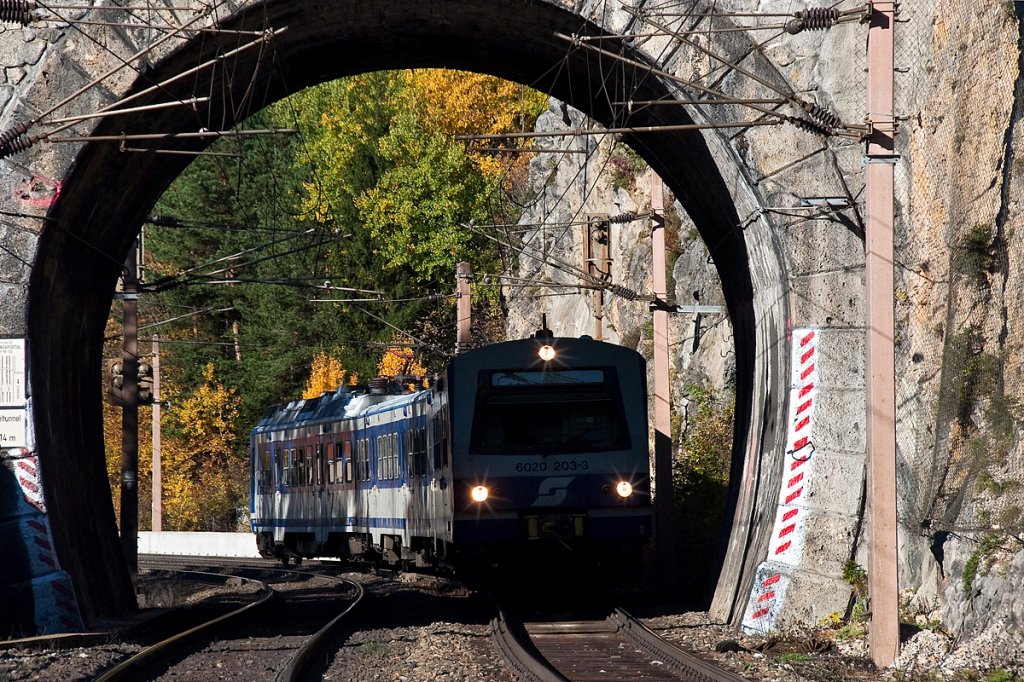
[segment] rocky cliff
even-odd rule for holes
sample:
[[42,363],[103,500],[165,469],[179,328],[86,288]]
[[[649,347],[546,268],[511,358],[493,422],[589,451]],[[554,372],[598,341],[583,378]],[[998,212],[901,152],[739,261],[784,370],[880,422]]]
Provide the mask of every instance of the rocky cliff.
[[[999,650],[1002,662],[1021,664],[1016,649],[1024,639],[1024,472],[1024,273],[1024,152],[1021,3],[1002,2],[983,7],[958,0],[901,7],[897,38],[897,251],[896,276],[899,556],[904,620],[940,632],[949,658],[968,665]],[[595,334],[591,292],[578,289],[579,273],[543,266],[540,259],[549,256],[581,268],[583,223],[589,214],[624,218],[612,228],[612,282],[650,295],[650,225],[642,217],[650,208],[650,171],[610,136],[569,138],[565,152],[534,157],[530,175],[535,197],[523,221],[522,240],[537,252],[519,259],[517,276],[527,281],[505,290],[510,306],[509,337],[522,337],[536,329],[543,311],[557,335]],[[824,220],[800,212],[774,221],[790,277],[795,320],[800,321],[801,271],[833,263],[848,274],[863,269],[863,184],[859,145],[833,145],[834,165],[853,200],[847,215]],[[863,118],[863,36],[777,40],[757,46],[796,90],[807,89],[850,122]],[[682,418],[687,405],[682,387],[696,379],[719,387],[728,384],[733,348],[726,316],[673,315],[671,333],[675,409]],[[696,231],[677,203],[670,210],[670,269],[677,303],[721,303],[715,270]],[[606,340],[648,350],[650,333],[646,305],[605,294],[603,335]],[[767,177],[804,152],[801,141],[779,136],[774,157],[762,143],[754,153],[741,133],[727,142],[750,177]],[[825,296],[838,302],[839,315],[864,323],[859,274],[837,290],[834,280]],[[787,177],[788,186],[759,185],[768,206],[800,187],[811,195],[821,166],[811,164]],[[553,102],[538,129],[588,127],[587,120]],[[725,2],[730,10],[788,11],[787,2]],[[867,538],[855,528],[854,563],[866,566]]]

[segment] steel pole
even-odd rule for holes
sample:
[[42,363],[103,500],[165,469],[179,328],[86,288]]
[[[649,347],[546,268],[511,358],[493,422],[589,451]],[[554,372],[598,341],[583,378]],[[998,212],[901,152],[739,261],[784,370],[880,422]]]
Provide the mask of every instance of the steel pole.
[[867,505],[868,509],[870,553],[868,573],[871,617],[869,642],[873,661],[880,667],[892,665],[899,651],[896,480],[894,306],[894,34],[894,2],[876,1],[871,14],[868,41],[868,115],[874,131],[867,144],[866,202],[867,212],[866,247],[867,345],[866,374],[868,405],[867,425],[868,469]]
[[123,554],[134,585],[137,578],[138,492],[138,387],[137,312],[138,289],[137,270],[137,241],[132,246],[125,265],[123,311],[123,382],[121,484],[120,499],[120,537]]

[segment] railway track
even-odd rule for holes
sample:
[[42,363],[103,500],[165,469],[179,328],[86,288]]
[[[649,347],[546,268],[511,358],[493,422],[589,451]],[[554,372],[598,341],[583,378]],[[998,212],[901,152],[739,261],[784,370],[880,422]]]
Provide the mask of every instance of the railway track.
[[97,680],[109,682],[167,677],[177,679],[200,679],[212,671],[238,669],[246,677],[290,682],[317,677],[344,617],[359,604],[363,596],[363,588],[356,582],[343,578],[290,570],[259,568],[260,572],[289,578],[272,583],[243,576],[217,574],[217,578],[253,582],[260,584],[257,594],[232,608],[198,624],[164,638],[99,676]]
[[588,682],[592,680],[633,680],[705,682],[742,682],[744,678],[677,648],[661,638],[623,610],[617,608],[604,618],[544,620],[526,621],[508,617],[503,610],[492,622],[492,632],[497,645],[509,665],[523,682]]

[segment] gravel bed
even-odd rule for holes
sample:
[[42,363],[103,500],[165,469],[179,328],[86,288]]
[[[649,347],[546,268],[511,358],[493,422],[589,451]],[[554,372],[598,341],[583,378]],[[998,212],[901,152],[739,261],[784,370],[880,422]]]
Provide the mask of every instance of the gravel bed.
[[487,607],[459,584],[442,578],[416,574],[401,574],[396,579],[363,577],[362,581],[372,600],[354,615],[359,626],[343,642],[324,675],[323,680],[360,682],[456,680],[505,681],[514,679],[499,657],[491,642]]
[[154,679],[160,682],[219,680],[231,680],[244,681],[272,679],[281,672],[304,642],[345,606],[345,600],[339,599],[339,590],[345,590],[332,577],[314,575],[273,585],[281,601],[259,613],[253,613],[247,620],[220,631],[213,641],[192,652]]
[[[956,642],[942,633],[923,630],[906,639],[895,667],[878,671],[871,662],[866,637],[825,629],[791,633],[778,637],[744,636],[729,626],[712,622],[705,613],[661,608],[656,616],[634,611],[648,627],[683,649],[719,664],[753,682],[857,682],[878,680],[884,682],[995,681],[1024,680],[1024,660],[1018,651],[989,646],[984,641]],[[344,576],[363,583],[373,599],[353,614],[353,627],[344,637],[322,678],[332,682],[503,681],[515,679],[492,644],[488,620],[492,607],[454,582],[435,577],[413,574],[377,576],[353,573]],[[88,680],[142,648],[132,644],[106,644],[62,649],[14,648],[0,650],[0,680]],[[260,664],[268,649],[290,650],[286,635],[261,637],[211,645],[202,663],[167,680],[263,679],[269,672]],[[188,601],[237,592],[237,585],[189,590]]]

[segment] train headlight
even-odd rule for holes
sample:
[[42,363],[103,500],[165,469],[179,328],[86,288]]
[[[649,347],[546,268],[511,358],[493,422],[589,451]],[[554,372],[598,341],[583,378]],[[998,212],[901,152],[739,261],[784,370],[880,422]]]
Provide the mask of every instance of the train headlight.
[[550,345],[546,344],[541,346],[538,352],[538,355],[540,359],[546,362],[553,360],[556,354],[554,348]]
[[626,481],[621,481],[616,484],[615,490],[618,495],[623,498],[627,498],[631,496],[633,492],[633,488],[630,482]]
[[478,485],[471,489],[471,497],[474,502],[481,503],[487,500],[489,496],[489,490],[486,486]]

